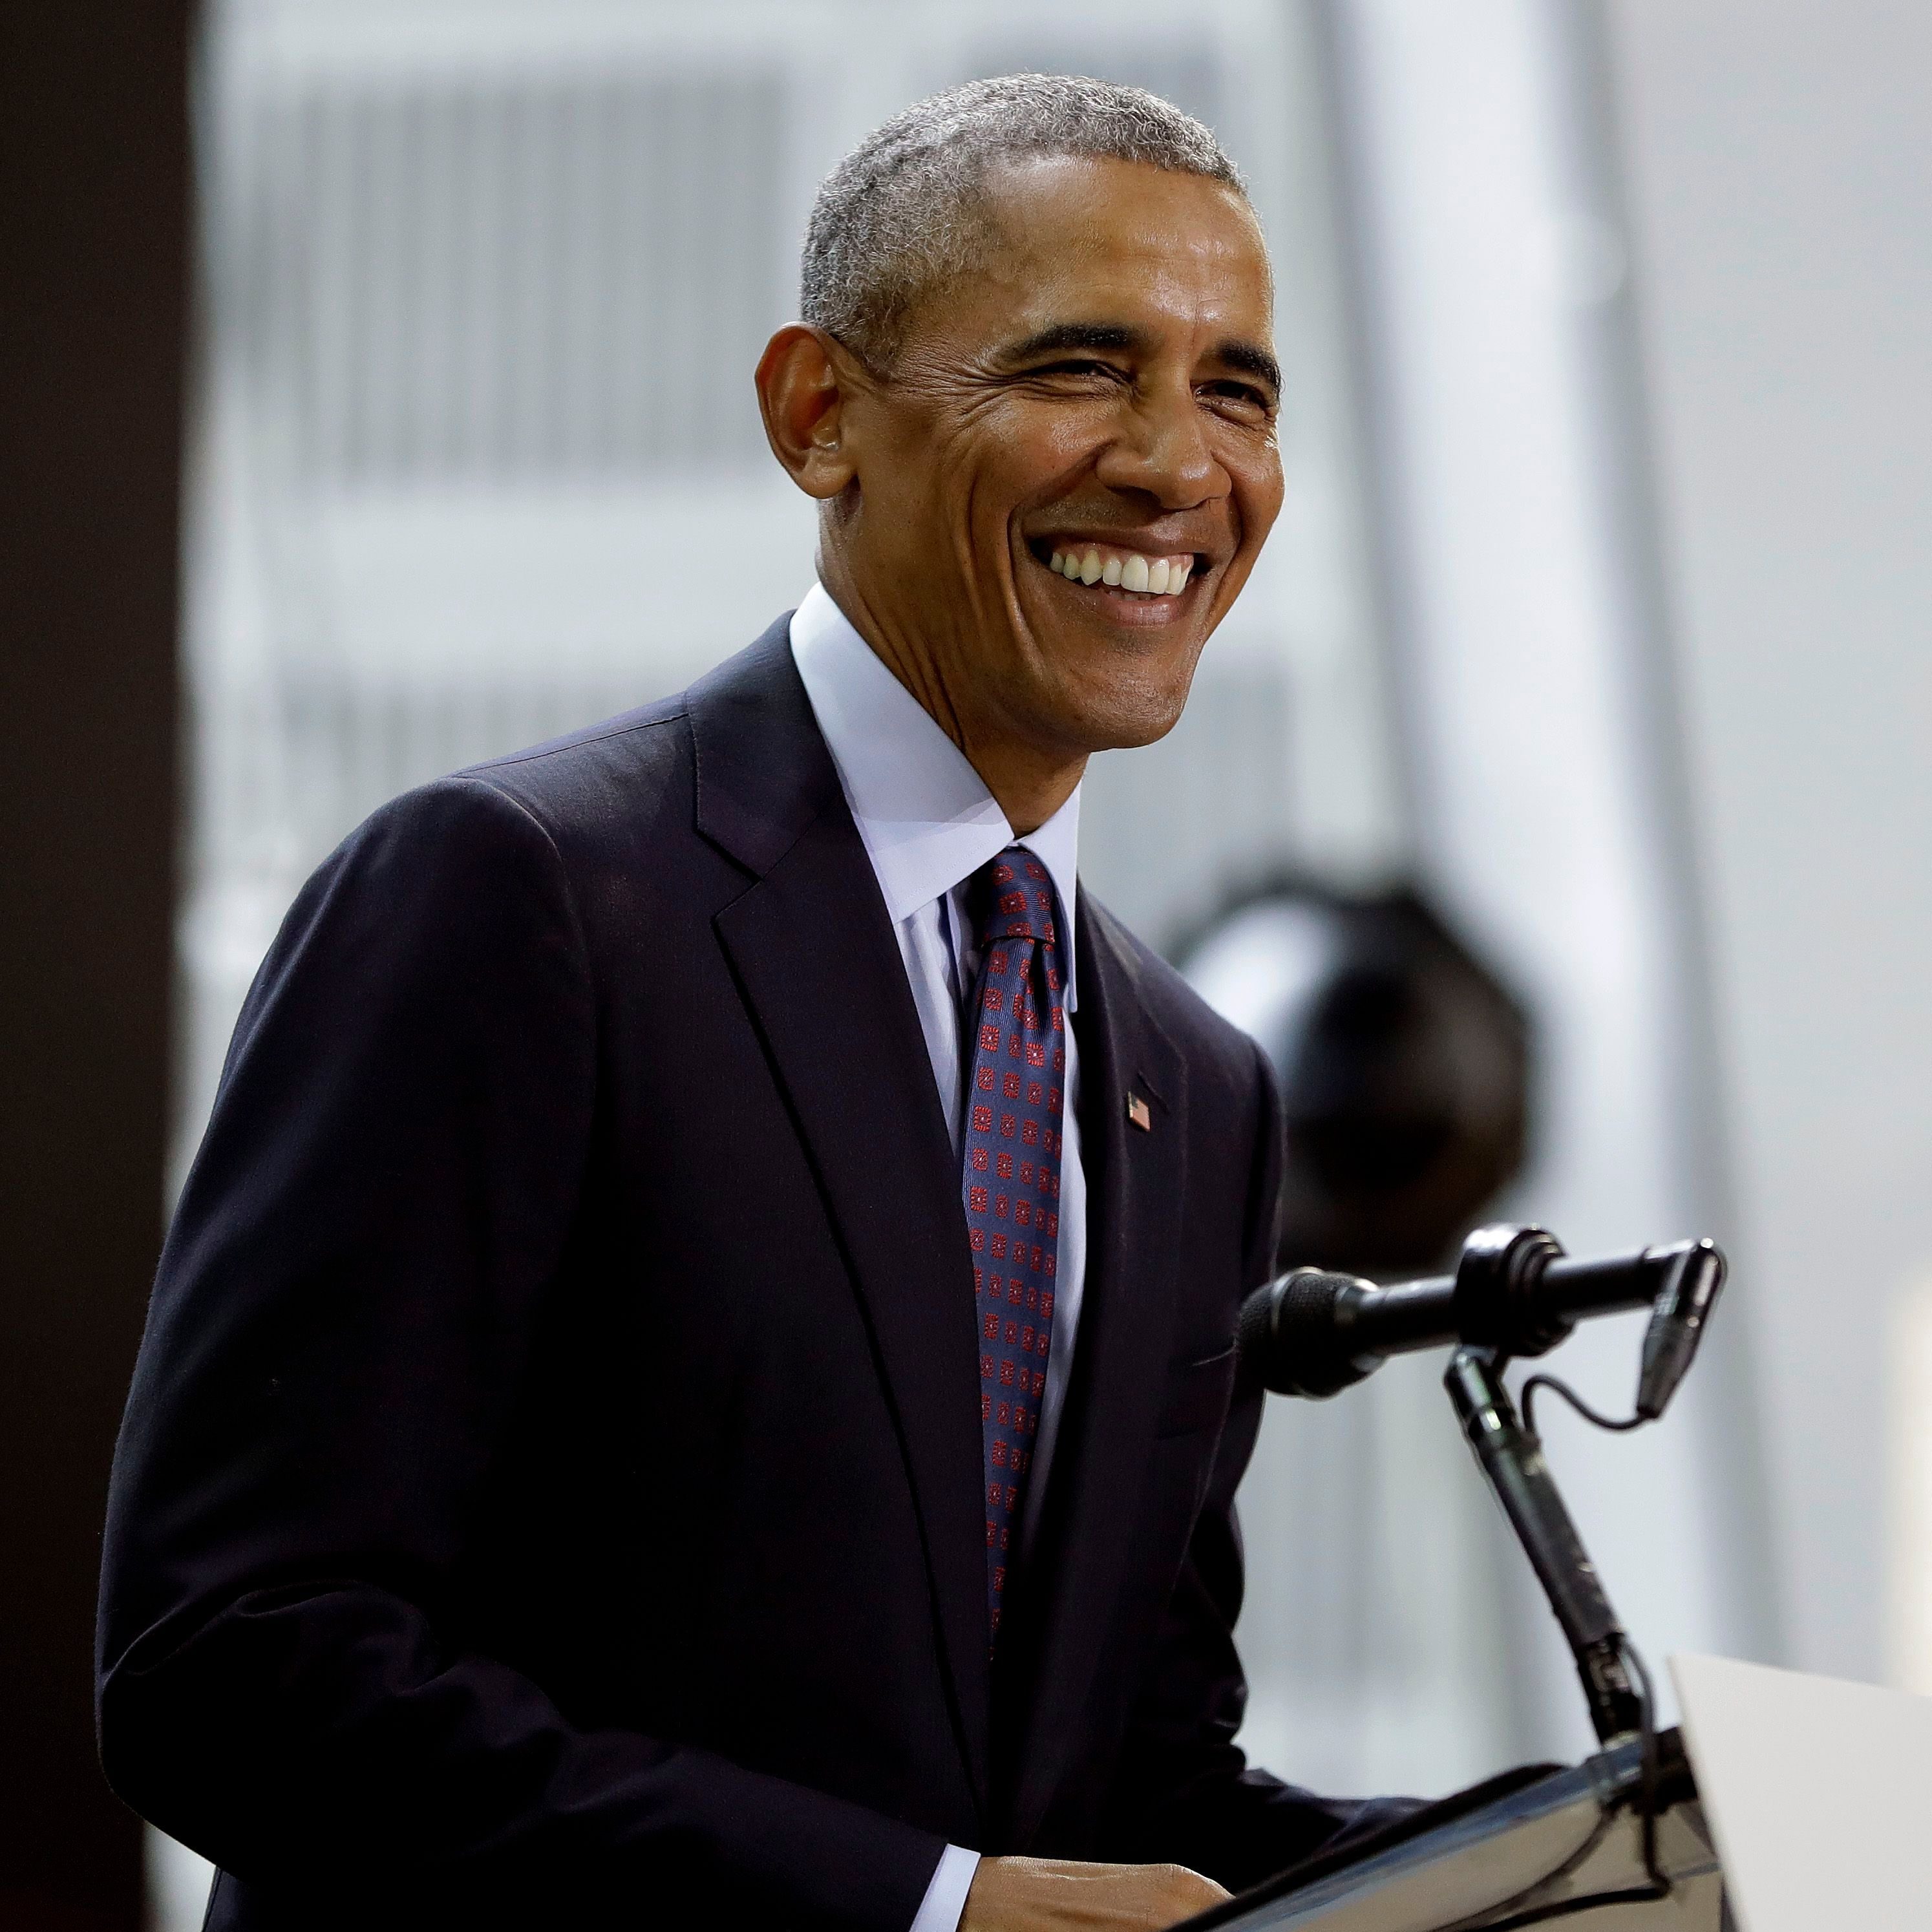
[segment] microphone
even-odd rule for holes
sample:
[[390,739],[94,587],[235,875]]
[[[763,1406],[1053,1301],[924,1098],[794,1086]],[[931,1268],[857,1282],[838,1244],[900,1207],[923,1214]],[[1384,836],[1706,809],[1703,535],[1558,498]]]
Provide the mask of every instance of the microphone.
[[[1689,1240],[1589,1259],[1571,1259],[1546,1229],[1499,1224],[1478,1229],[1467,1239],[1455,1275],[1383,1287],[1352,1276],[1306,1268],[1291,1271],[1249,1296],[1240,1310],[1237,1339],[1239,1381],[1282,1394],[1325,1398],[1364,1378],[1393,1354],[1456,1343],[1444,1381],[1477,1462],[1527,1556],[1570,1649],[1599,1737],[1607,1744],[1636,1732],[1654,1748],[1649,1684],[1568,1512],[1529,1418],[1537,1388],[1552,1388],[1595,1425],[1620,1432],[1658,1418],[1688,1372],[1726,1276],[1725,1257],[1709,1239]],[[1541,1355],[1567,1336],[1579,1319],[1648,1306],[1653,1310],[1643,1343],[1636,1413],[1621,1422],[1602,1418],[1562,1381],[1539,1372],[1525,1381],[1520,1419],[1502,1377],[1510,1357]]]
[[1646,1420],[1660,1414],[1688,1369],[1725,1276],[1724,1257],[1708,1239],[1648,1246],[1592,1259],[1573,1258],[1540,1227],[1501,1225],[1478,1229],[1468,1238],[1456,1274],[1384,1287],[1353,1276],[1309,1268],[1294,1270],[1253,1293],[1242,1307],[1237,1336],[1242,1375],[1276,1393],[1324,1399],[1363,1379],[1390,1355],[1458,1342],[1491,1350],[1500,1358],[1540,1355],[1568,1336],[1577,1320],[1650,1306],[1655,1310],[1645,1340],[1639,1408]]

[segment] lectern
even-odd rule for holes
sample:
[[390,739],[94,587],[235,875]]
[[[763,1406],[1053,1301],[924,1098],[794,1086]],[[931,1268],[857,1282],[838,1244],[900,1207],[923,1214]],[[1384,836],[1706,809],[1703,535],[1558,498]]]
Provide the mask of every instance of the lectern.
[[1669,1928],[1672,1932],[1718,1932],[1730,1927],[1720,1864],[1676,1732],[1660,1738],[1654,1813],[1654,1862],[1670,1885],[1667,1895],[1657,1899],[1643,1848],[1642,1744],[1635,1740],[1609,1748],[1574,1768],[1532,1767],[1505,1774],[1430,1807],[1352,1847],[1316,1858],[1190,1922],[1190,1932],[1446,1932],[1446,1929],[1525,1928],[1575,1918],[1607,1932]]
[[[1642,1739],[1612,1745],[1574,1768],[1526,1766],[1430,1807],[1390,1828],[1306,1863],[1190,1923],[1190,1932],[1491,1932],[1576,1922],[1597,1932],[1924,1932],[1932,1925],[1932,1699],[1715,1658],[1672,1659],[1684,1728],[1662,1734],[1647,1773]],[[1646,1856],[1646,1812],[1654,1826],[1650,1858]]]
[[[1280,1394],[1323,1398],[1347,1388],[1396,1351],[1456,1343],[1444,1382],[1472,1450],[1530,1562],[1571,1651],[1602,1749],[1578,1766],[1532,1766],[1505,1774],[1308,1862],[1187,1923],[1193,1932],[1495,1932],[1586,1918],[1595,1932],[1932,1932],[1932,1700],[1714,1658],[1672,1658],[1684,1730],[1657,1732],[1648,1674],[1617,1618],[1561,1496],[1532,1425],[1536,1391],[1554,1392],[1599,1426],[1622,1431],[1657,1419],[1689,1370],[1724,1279],[1724,1257],[1709,1240],[1682,1242],[1590,1262],[1573,1262],[1543,1229],[1498,1226],[1472,1234],[1455,1277],[1384,1288],[1347,1276],[1299,1269],[1256,1292],[1241,1313],[1241,1372]],[[1651,1306],[1633,1414],[1612,1421],[1548,1374],[1532,1375],[1513,1398],[1502,1378],[1511,1358],[1545,1354],[1583,1316]]]

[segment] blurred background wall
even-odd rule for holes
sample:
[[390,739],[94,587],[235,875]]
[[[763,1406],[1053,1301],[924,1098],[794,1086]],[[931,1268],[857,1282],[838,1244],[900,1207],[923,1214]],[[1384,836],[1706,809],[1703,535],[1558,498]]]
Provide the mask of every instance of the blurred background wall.
[[[1145,83],[1209,120],[1250,172],[1278,266],[1288,503],[1262,568],[1208,654],[1185,721],[1161,746],[1095,761],[1082,819],[1087,883],[1160,946],[1192,949],[1226,894],[1288,873],[1343,896],[1412,884],[1523,1007],[1533,1049],[1528,1159],[1492,1213],[1546,1222],[1576,1250],[1710,1232],[1732,1252],[1734,1286],[1687,1395],[1662,1429],[1612,1442],[1551,1420],[1552,1450],[1618,1602],[1652,1657],[1696,1648],[1932,1686],[1932,1198],[1923,1182],[1932,1038],[1919,997],[1932,804],[1926,340],[1932,317],[1927,131],[1915,97],[1932,28],[1910,4],[1822,0],[218,0],[202,16],[193,98],[202,326],[188,419],[180,674],[186,712],[171,1173],[190,1158],[242,993],[301,877],[364,812],[407,784],[670,691],[753,635],[810,581],[812,521],[762,448],[748,374],[759,344],[792,310],[796,241],[816,180],[864,130],[913,96],[979,74],[1043,68]],[[1436,1790],[1588,1739],[1567,1663],[1477,1484],[1426,1360],[1323,1406],[1274,1404],[1246,1491],[1251,1750],[1283,1773],[1337,1787]],[[109,1836],[126,1828],[87,1780],[74,1642],[110,1429],[163,1185],[154,1154],[83,1185],[80,1144],[44,1138],[40,1168],[125,1216],[118,1272],[28,1262],[8,1317],[97,1393],[64,1422],[22,1402],[8,1500],[28,1562],[16,1668],[58,1654],[70,1694],[20,1761],[67,1762]],[[166,623],[116,622],[102,600],[62,643],[8,656],[43,668],[5,724],[41,753],[4,827],[52,879],[126,882],[116,904],[165,904]],[[118,466],[62,404],[32,427],[68,464],[70,557],[148,558],[148,604],[170,460]],[[9,910],[8,954],[64,962],[132,956],[68,886]],[[61,704],[146,733],[141,800],[58,769]],[[164,64],[146,74],[150,119],[74,136],[100,205],[126,193],[98,155],[165,166],[176,84]],[[73,379],[107,422],[172,409],[164,331],[140,363]],[[1565,1349],[1564,1368],[1608,1406],[1628,1403],[1636,1336],[1606,1324]],[[198,1924],[206,1871],[159,1840],[149,1853],[154,1923]],[[73,1048],[40,1054],[40,1094],[82,1088],[124,1124],[143,1103]],[[154,250],[82,213],[58,237],[107,285]],[[69,1470],[56,1534],[14,1507],[20,1469]],[[7,1872],[32,1874],[31,1799],[0,1816]],[[48,968],[6,1022],[85,1005]],[[4,499],[13,533],[46,500],[31,458]],[[38,98],[80,99],[89,70],[78,49]],[[79,566],[49,562],[39,608],[62,614]],[[44,215],[55,190],[24,172],[8,194]],[[133,1907],[74,1880],[108,1924]],[[157,1012],[159,958],[128,969]],[[1239,1010],[1225,958],[1203,988]]]
[[1922,1344],[1932,1280],[1932,1022],[1924,991],[1932,940],[1932,384],[1925,350],[1932,320],[1932,131],[1916,81],[1932,62],[1932,14],[1904,0],[1654,6],[1622,0],[1612,13],[1679,659],[1737,1197],[1736,1252],[1753,1309],[1790,1662],[1932,1690],[1932,1518],[1920,1478],[1932,1409]]

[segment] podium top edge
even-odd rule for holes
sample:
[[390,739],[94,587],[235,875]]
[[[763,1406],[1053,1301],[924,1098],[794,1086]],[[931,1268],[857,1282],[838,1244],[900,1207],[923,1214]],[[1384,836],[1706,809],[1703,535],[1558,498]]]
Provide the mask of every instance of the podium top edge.
[[[1285,1905],[1312,1910],[1366,1885],[1387,1882],[1409,1868],[1450,1856],[1494,1834],[1592,1798],[1604,1810],[1613,1809],[1634,1797],[1643,1783],[1641,1741],[1632,1738],[1570,1766],[1538,1763],[1514,1768],[1430,1804],[1361,1838],[1325,1850],[1184,1923],[1179,1932],[1236,1932],[1236,1928],[1274,1922]],[[1658,1733],[1659,1796],[1664,1809],[1695,1796],[1695,1784],[1678,1732],[1675,1729]]]

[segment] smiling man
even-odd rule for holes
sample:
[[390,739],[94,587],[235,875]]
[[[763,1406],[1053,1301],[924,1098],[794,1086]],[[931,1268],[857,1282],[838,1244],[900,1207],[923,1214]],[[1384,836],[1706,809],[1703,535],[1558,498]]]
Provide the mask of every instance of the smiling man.
[[820,509],[819,579],[796,611],[682,697],[410,794],[352,834],[300,896],[250,998],[163,1262],[113,1480],[100,1622],[100,1726],[108,1771],[131,1803],[220,1864],[212,1927],[735,1924],[976,1932],[1167,1925],[1364,1823],[1376,1808],[1319,1800],[1244,1764],[1234,1492],[1255,1439],[1259,1397],[1234,1389],[1235,1314],[1273,1256],[1278,1115],[1263,1060],[1079,887],[1081,774],[1091,752],[1158,739],[1180,716],[1200,652],[1247,577],[1280,502],[1268,260],[1238,174],[1204,128],[1137,90],[1030,76],[980,83],[914,106],[864,142],[823,187],[805,248],[803,320],[772,338],[757,375],[771,446]]

